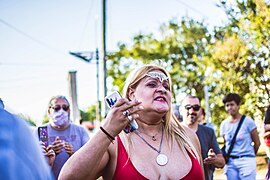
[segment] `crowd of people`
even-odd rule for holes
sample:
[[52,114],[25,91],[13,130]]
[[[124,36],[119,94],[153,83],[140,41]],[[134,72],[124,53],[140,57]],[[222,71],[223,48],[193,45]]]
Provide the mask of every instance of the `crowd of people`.
[[[106,179],[180,179],[213,180],[215,168],[224,168],[224,173],[228,179],[256,179],[256,155],[261,144],[256,125],[251,117],[244,115],[240,113],[241,97],[235,93],[229,93],[223,99],[224,104],[228,117],[222,121],[220,128],[220,135],[224,140],[224,152],[219,146],[215,132],[215,130],[204,123],[205,112],[198,97],[190,95],[185,97],[178,108],[180,112],[176,118],[175,111],[172,105],[172,82],[169,74],[164,68],[154,65],[144,65],[132,71],[126,80],[122,97],[113,105],[104,119],[100,128],[91,139],[85,128],[72,122],[70,118],[70,104],[65,96],[54,96],[49,100],[48,109],[49,122],[38,127],[32,132],[24,120],[6,111],[0,98],[0,179],[52,179],[96,179],[100,177]],[[270,105],[267,110],[264,122],[264,140],[269,149],[267,154],[270,159]],[[137,126],[126,131],[127,125],[135,121]],[[266,179],[270,178],[270,171],[267,172]],[[270,160],[267,167],[270,169]]]

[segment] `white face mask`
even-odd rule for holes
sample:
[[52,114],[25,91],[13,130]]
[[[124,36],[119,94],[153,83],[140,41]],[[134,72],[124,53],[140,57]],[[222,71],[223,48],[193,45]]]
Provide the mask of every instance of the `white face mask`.
[[69,116],[68,112],[67,112],[62,109],[61,109],[58,111],[53,113],[50,117],[50,122],[52,122],[57,126],[64,127],[68,125],[70,123]]

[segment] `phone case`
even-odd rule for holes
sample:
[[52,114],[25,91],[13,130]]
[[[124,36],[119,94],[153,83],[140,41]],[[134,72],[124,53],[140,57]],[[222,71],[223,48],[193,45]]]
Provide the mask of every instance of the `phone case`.
[[[114,91],[113,93],[105,97],[105,101],[107,104],[110,109],[115,103],[116,103],[118,99],[122,98],[119,92],[118,91]],[[138,125],[136,121],[134,120],[133,120],[124,128],[124,132],[127,133],[131,132],[137,129],[138,129]]]
[[110,108],[116,103],[118,99],[122,98],[119,92],[118,91],[114,91],[113,93],[105,97],[105,100],[109,108]]
[[44,144],[47,148],[48,144],[48,136],[47,127],[39,127],[38,130],[39,140],[45,143]]

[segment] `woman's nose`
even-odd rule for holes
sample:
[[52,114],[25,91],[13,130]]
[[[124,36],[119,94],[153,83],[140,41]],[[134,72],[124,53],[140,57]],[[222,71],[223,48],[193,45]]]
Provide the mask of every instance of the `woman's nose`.
[[157,92],[166,93],[166,89],[165,88],[161,83],[157,88],[156,90]]

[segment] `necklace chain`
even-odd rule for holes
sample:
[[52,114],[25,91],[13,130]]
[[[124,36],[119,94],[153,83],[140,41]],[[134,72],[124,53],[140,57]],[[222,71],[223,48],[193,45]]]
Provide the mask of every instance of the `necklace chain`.
[[160,144],[159,149],[159,150],[154,147],[143,138],[141,134],[138,130],[134,131],[136,135],[137,135],[151,148],[157,152],[159,153],[157,154],[160,154],[163,141],[163,136],[164,132],[163,127],[162,125],[162,135]]
[[146,135],[149,137],[151,137],[152,140],[155,141],[158,139],[156,137],[159,132],[159,129],[158,132],[157,131],[155,135],[150,135],[143,132],[139,132]]

